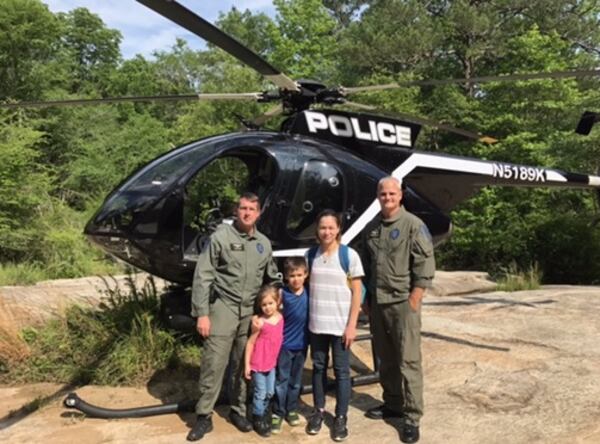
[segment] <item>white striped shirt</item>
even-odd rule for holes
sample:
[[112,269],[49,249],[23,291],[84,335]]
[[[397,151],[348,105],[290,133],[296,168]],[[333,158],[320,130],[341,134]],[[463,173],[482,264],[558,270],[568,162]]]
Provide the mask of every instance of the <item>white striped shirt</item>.
[[[309,329],[312,333],[342,336],[346,328],[350,312],[352,294],[348,284],[347,276],[339,261],[339,251],[335,252],[329,256],[323,255],[319,247],[316,253],[310,272],[309,324]],[[358,254],[354,249],[349,248],[349,275],[353,278],[364,277],[364,272],[362,263]],[[306,254],[307,263],[308,258]]]

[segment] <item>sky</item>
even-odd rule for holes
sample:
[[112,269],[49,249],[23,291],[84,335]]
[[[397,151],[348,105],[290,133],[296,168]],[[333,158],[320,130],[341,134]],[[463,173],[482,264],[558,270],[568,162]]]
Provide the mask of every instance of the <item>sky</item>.
[[[157,13],[134,0],[42,0],[52,12],[67,12],[79,7],[84,7],[101,18],[108,28],[119,30],[122,34],[121,51],[124,58],[128,59],[140,54],[147,58],[151,57],[152,52],[156,50],[167,50],[172,47],[178,37],[187,41],[189,46],[194,49],[201,49],[205,47],[205,43],[201,38],[190,33]],[[213,24],[218,17],[220,12],[228,12],[234,4],[239,11],[249,9],[253,12],[264,12],[274,17],[275,11],[271,0],[179,0],[179,3]]]

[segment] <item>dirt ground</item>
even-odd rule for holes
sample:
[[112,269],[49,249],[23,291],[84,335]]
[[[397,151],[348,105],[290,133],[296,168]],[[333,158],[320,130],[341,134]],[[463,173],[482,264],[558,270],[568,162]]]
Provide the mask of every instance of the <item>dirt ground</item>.
[[[421,443],[600,443],[600,287],[553,286],[533,291],[510,293],[498,292],[452,296],[428,296],[423,307],[423,340],[426,412],[421,424]],[[183,442],[194,417],[192,413],[174,414],[148,418],[112,420],[92,419],[62,406],[62,400],[69,389],[54,384],[38,384],[23,386],[0,386],[0,442],[21,443],[162,443]],[[127,387],[117,388],[90,386],[76,388],[78,395],[89,403],[106,407],[123,408],[171,401],[185,392],[194,393],[195,380],[174,375],[160,375],[144,387],[134,388]],[[350,443],[399,443],[398,424],[370,420],[364,417],[365,410],[378,404],[382,394],[379,385],[354,387],[349,415]],[[219,406],[214,417],[215,429],[200,442],[208,443],[258,443],[266,441],[254,433],[242,434],[226,421],[227,406]],[[326,427],[318,436],[306,436],[303,427],[285,427],[282,434],[265,440],[274,443],[332,443]],[[371,364],[370,344],[366,341],[354,345],[354,370],[362,372]],[[312,404],[311,396],[305,396],[302,414],[307,415]],[[23,407],[32,404],[42,406],[29,414]],[[333,411],[334,401],[330,397],[326,408]]]

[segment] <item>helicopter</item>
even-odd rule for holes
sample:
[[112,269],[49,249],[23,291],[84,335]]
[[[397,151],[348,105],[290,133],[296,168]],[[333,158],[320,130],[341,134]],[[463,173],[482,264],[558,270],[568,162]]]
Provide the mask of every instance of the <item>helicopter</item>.
[[[132,101],[188,100],[248,100],[276,104],[263,115],[244,123],[244,131],[213,136],[188,143],[163,154],[134,172],[112,191],[84,228],[85,236],[110,254],[146,272],[177,284],[184,290],[191,285],[196,261],[209,236],[219,223],[232,223],[233,209],[231,194],[217,188],[230,185],[222,182],[207,191],[205,185],[215,173],[234,174],[235,192],[250,191],[259,197],[262,209],[257,228],[271,240],[275,258],[303,255],[314,242],[316,218],[322,209],[329,208],[341,214],[343,221],[342,243],[349,244],[357,240],[363,229],[380,211],[375,197],[379,179],[390,175],[403,181],[403,205],[425,222],[436,246],[450,237],[452,230],[451,210],[486,186],[553,187],[600,189],[600,176],[566,172],[550,168],[493,161],[415,150],[415,143],[423,126],[428,125],[486,143],[495,143],[494,138],[425,119],[396,113],[393,117],[376,112],[375,108],[347,100],[349,96],[363,92],[392,89],[419,84],[465,83],[465,79],[422,81],[355,87],[330,87],[316,80],[304,79],[293,80],[245,46],[175,1],[167,0],[136,0],[142,4],[227,52],[274,84],[277,89],[261,92],[175,96],[134,97],[0,104],[4,108],[35,106],[63,106]],[[600,74],[600,69],[562,72],[479,77],[468,79],[472,83],[494,81],[595,76]],[[78,408],[90,416],[115,417],[113,413],[87,405],[73,393],[64,402],[67,407]],[[586,111],[576,131],[585,135],[599,119],[597,113]],[[287,116],[278,130],[263,130],[265,122],[282,114]],[[169,405],[147,414],[177,412],[185,406]],[[360,109],[356,112],[335,110],[336,104]],[[376,382],[377,374],[367,374],[360,383]],[[173,313],[189,313],[189,308],[173,307]],[[139,409],[118,414],[144,416]],[[180,300],[183,291],[173,295]]]
[[[263,92],[197,94],[185,96],[131,97],[0,104],[4,108],[36,106],[62,106],[133,101],[190,100],[249,100],[276,104],[263,115],[245,123],[243,131],[209,137],[180,146],[160,156],[134,172],[112,191],[85,227],[84,233],[93,242],[112,255],[137,268],[185,287],[191,286],[196,260],[208,237],[220,222],[232,223],[233,203],[220,189],[207,190],[202,186],[214,172],[235,173],[236,192],[249,191],[259,196],[262,210],[257,228],[271,239],[275,258],[300,255],[314,242],[315,220],[321,209],[330,208],[342,214],[343,225],[342,243],[351,244],[380,209],[375,197],[377,184],[381,178],[391,175],[403,181],[404,206],[425,222],[436,246],[447,239],[452,231],[451,210],[486,186],[600,188],[600,176],[571,173],[543,167],[492,161],[414,150],[415,142],[422,127],[428,125],[486,143],[495,143],[494,138],[425,119],[397,113],[392,117],[375,112],[375,108],[348,100],[348,96],[362,92],[401,88],[406,85],[434,85],[448,83],[464,83],[465,79],[436,80],[353,87],[329,87],[318,81],[305,79],[293,80],[250,49],[177,2],[169,0],[136,0],[142,4],[225,51],[275,85],[276,89]],[[598,76],[600,69],[562,72],[479,77],[468,79],[472,83],[512,80]],[[580,124],[581,130],[589,132],[599,115],[587,111]],[[262,129],[266,121],[282,114],[287,116],[277,131]],[[361,111],[339,111],[333,107],[343,104]]]

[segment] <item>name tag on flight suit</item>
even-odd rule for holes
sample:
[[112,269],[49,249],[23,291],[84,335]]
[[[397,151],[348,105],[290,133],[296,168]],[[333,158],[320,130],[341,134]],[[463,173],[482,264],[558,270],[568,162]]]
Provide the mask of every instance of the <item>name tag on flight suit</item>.
[[370,238],[379,238],[380,236],[380,234],[381,228],[379,227],[375,229],[371,230],[368,236]]
[[244,251],[244,245],[241,243],[231,243],[230,245],[230,249],[233,251]]

